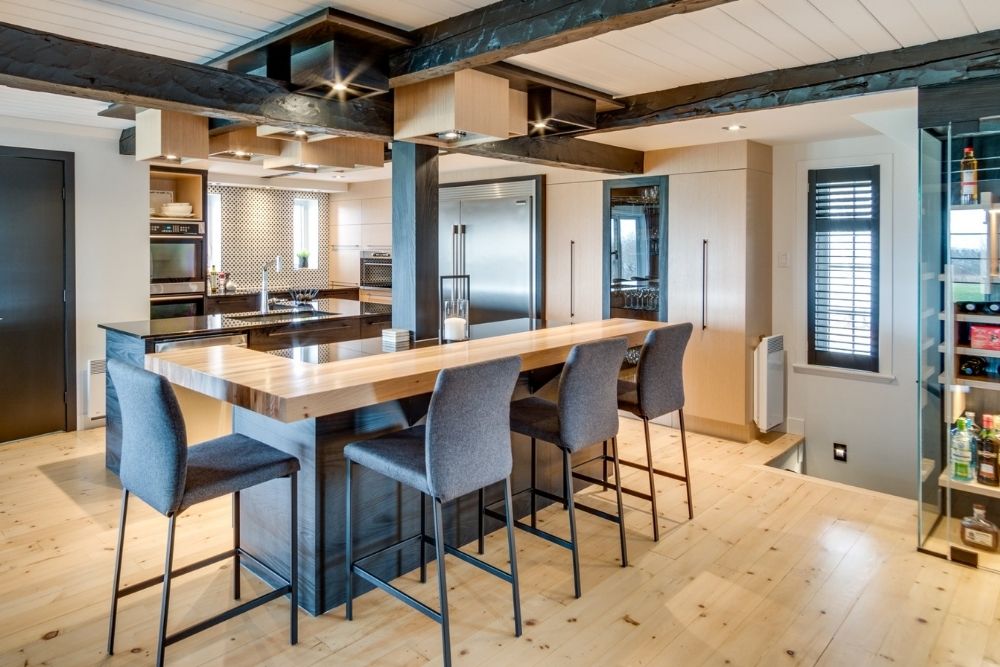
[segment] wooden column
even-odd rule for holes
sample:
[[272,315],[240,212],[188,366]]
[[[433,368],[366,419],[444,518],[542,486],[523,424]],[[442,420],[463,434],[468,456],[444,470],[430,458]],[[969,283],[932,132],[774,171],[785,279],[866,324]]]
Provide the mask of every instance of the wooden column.
[[439,221],[438,206],[439,194],[438,147],[397,141],[393,143],[392,168],[392,227],[393,249],[392,281],[393,287],[392,326],[413,331],[417,340],[436,337],[438,332],[438,278],[439,270],[438,229]]

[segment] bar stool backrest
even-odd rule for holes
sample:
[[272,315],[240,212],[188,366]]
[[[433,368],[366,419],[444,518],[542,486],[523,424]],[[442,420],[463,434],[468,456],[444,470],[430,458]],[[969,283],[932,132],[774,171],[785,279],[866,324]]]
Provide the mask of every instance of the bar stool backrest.
[[425,451],[428,488],[432,496],[448,501],[505,479],[510,475],[512,468],[510,428],[510,403],[521,365],[519,357],[509,357],[501,359],[440,370],[427,414]]
[[617,436],[619,425],[617,407],[617,380],[628,346],[626,338],[615,338],[576,345],[570,352],[560,377],[558,397],[560,436],[565,447],[574,452],[585,447]]
[[689,322],[652,330],[648,333],[641,351],[637,371],[637,383],[639,406],[644,416],[651,419],[682,409],[685,402],[683,380],[683,360],[685,351],[693,330],[693,325]]
[[170,515],[179,508],[185,487],[187,463],[187,439],[184,421],[174,391],[166,378],[118,360],[108,360],[108,370],[117,394],[122,413],[122,441],[120,469],[119,474],[123,487],[163,514]]

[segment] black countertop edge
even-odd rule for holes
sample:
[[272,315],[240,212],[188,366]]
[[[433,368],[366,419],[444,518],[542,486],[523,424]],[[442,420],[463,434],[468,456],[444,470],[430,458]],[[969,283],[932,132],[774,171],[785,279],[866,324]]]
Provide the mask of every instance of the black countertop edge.
[[289,310],[286,317],[280,317],[283,308],[272,308],[271,317],[262,321],[249,321],[243,318],[258,316],[258,312],[237,313],[114,323],[100,323],[98,327],[141,339],[185,337],[239,332],[284,325],[376,316],[389,317],[388,313],[368,311],[369,305],[355,300],[339,299],[318,299],[311,302],[312,310],[326,314],[310,315],[306,312]]
[[[308,363],[321,364],[348,359],[393,353],[383,349],[381,336],[342,342],[300,346],[267,351],[266,353]],[[570,323],[527,318],[514,319],[471,325],[470,330],[470,340],[483,339],[527,331],[538,330],[566,325]],[[441,344],[436,338],[418,341],[414,347],[418,348],[435,346]]]

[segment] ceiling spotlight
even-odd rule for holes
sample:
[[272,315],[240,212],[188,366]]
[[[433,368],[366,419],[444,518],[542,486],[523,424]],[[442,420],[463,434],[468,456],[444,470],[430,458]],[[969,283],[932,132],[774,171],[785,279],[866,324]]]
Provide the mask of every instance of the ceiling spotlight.
[[441,139],[448,141],[455,141],[463,137],[466,133],[462,131],[456,130],[449,131],[443,132],[437,135]]
[[537,121],[532,123],[533,128],[537,130],[542,130],[550,128],[545,121]]
[[732,125],[723,126],[722,130],[723,129],[730,132],[737,132],[747,128],[746,126],[738,124],[730,124]]
[[176,155],[170,154],[169,154],[165,156],[165,160],[176,161],[179,159]]
[[334,179],[338,179],[339,180],[344,178],[344,175],[342,174],[335,174],[334,177]]
[[247,155],[246,151],[237,150],[233,152],[236,157],[246,157]]
[[337,81],[332,86],[333,91],[341,92],[346,91],[348,87],[345,83]]
[[304,137],[308,136],[306,131],[301,129],[298,129],[294,131],[294,135],[297,137]]

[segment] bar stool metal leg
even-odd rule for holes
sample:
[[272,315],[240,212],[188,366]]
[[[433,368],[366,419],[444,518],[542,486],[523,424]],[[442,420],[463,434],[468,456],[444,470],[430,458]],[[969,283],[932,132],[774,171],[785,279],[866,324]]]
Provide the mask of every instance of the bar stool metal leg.
[[533,529],[537,529],[536,498],[535,489],[537,488],[536,481],[536,439],[531,437],[530,457],[531,455],[530,487],[531,489],[529,493],[530,497],[531,525]]
[[297,645],[298,637],[298,541],[297,471],[289,476],[290,488],[290,574],[289,579],[290,589],[290,645]]
[[519,583],[516,556],[516,550],[514,534],[514,519],[510,478],[508,477],[505,482],[504,496],[509,556],[511,570],[515,633],[515,637],[520,637],[522,633],[522,622],[519,591]]
[[611,438],[614,470],[616,481],[616,486],[615,484],[618,515],[618,521],[620,536],[621,555],[622,567],[627,567],[628,563],[627,549],[621,481],[618,451],[617,438]]
[[234,600],[239,600],[241,596],[240,577],[240,492],[236,491],[233,495],[233,504],[232,508],[233,514],[233,546],[234,550],[233,561],[233,596]]
[[608,475],[608,459],[609,455],[608,450],[608,442],[605,440],[602,447],[602,456],[603,474],[602,478],[603,484],[603,488],[605,491],[609,490]]
[[[565,496],[569,517],[571,550],[572,554],[575,598],[580,598],[582,594],[581,586],[576,522],[573,495],[570,493]],[[563,449],[564,488],[571,488],[572,484],[570,478],[572,473],[569,450]]]
[[484,499],[484,489],[480,488],[478,492],[478,553],[482,556],[485,552],[484,521],[485,502]]
[[123,488],[120,512],[119,528],[116,547],[115,569],[113,579],[113,593],[112,597],[107,652],[109,656],[113,654],[116,625],[117,610],[119,595],[125,527],[129,495],[128,490]]
[[450,633],[449,612],[447,598],[447,587],[445,571],[445,539],[443,527],[442,508],[442,502],[436,498],[432,498],[432,505],[439,588],[442,641],[443,649],[443,660],[445,667],[451,667]]
[[165,644],[168,615],[175,533],[177,514],[170,514],[168,527],[161,607],[156,663],[157,667],[162,667],[164,660]]
[[650,431],[648,418],[643,417],[647,460],[647,466],[649,481],[651,509],[654,542],[658,542],[659,538],[659,529],[657,505],[657,501],[654,477],[654,468],[652,456]]
[[[420,546],[420,583],[426,583],[426,554],[424,537],[426,534],[426,495],[420,492],[420,538],[419,542]],[[480,530],[482,530],[482,520],[480,520]]]
[[678,412],[681,435],[682,452],[683,458],[685,483],[686,487],[688,508],[689,520],[693,519],[693,506],[688,456],[686,440],[686,430],[684,422],[684,418],[683,409],[679,409]]
[[346,510],[345,535],[346,592],[345,613],[346,620],[350,621],[353,617],[353,580],[354,576],[353,565],[352,522],[352,463],[350,459],[345,459],[346,466],[345,479]]

